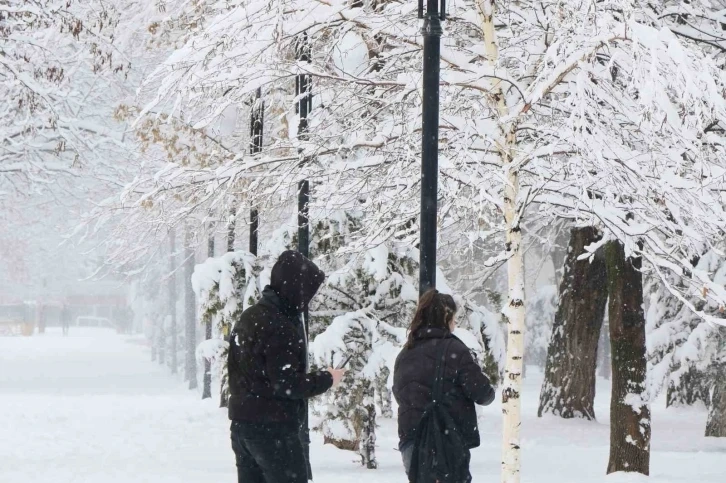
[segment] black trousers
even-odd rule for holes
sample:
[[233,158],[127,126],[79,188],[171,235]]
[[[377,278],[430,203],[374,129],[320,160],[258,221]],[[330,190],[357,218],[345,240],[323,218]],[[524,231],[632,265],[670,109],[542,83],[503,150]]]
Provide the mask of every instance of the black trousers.
[[[410,475],[411,466],[413,455],[414,448],[414,444],[412,441],[404,444],[400,446],[400,450],[406,475],[408,476],[411,483],[417,483],[410,480]],[[468,477],[461,483],[471,483],[472,479],[469,469],[471,454],[468,449],[466,452],[466,460],[467,472]]]
[[234,421],[231,426],[231,433],[232,447],[235,453],[238,478],[238,483],[308,483],[308,465],[306,460],[300,433],[277,427],[273,425],[250,424]]

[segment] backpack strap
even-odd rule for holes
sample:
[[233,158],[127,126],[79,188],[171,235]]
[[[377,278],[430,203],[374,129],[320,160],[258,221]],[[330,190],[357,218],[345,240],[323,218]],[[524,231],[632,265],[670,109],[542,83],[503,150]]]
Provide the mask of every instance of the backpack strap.
[[432,394],[434,403],[440,402],[443,397],[443,376],[446,363],[446,359],[452,339],[448,338],[449,339],[443,339],[436,356],[435,377]]

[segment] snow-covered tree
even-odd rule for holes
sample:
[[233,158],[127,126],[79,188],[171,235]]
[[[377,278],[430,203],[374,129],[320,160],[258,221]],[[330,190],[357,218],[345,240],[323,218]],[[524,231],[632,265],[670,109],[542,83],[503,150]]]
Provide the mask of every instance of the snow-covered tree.
[[314,340],[314,351],[317,362],[323,366],[336,366],[351,355],[351,359],[347,366],[349,370],[340,386],[330,393],[323,396],[324,411],[320,429],[326,442],[333,444],[340,448],[359,452],[363,465],[370,469],[376,468],[375,445],[376,406],[375,401],[376,387],[383,371],[389,373],[397,354],[405,339],[405,329],[394,327],[384,321],[375,319],[362,310],[336,317],[327,329]]
[[[651,282],[650,297],[647,314],[649,369],[649,397],[653,401],[665,388],[669,405],[690,405],[702,400],[709,408],[709,416],[706,431],[707,436],[726,436],[723,430],[726,417],[721,399],[722,391],[722,375],[726,349],[724,345],[724,328],[717,325],[701,324],[698,317],[668,291],[657,280]],[[693,261],[695,270],[700,270],[710,274],[716,282],[722,283],[726,274],[726,264],[720,250],[713,249]],[[719,305],[702,302],[703,294],[693,294],[693,302],[699,309],[723,318]],[[672,276],[669,282],[677,286],[684,283]]]
[[[486,262],[491,266],[506,262],[509,276],[508,298],[503,307],[509,331],[504,393],[505,425],[503,482],[519,481],[519,420],[525,314],[523,240],[527,217],[549,221],[567,219],[602,230],[603,238],[591,252],[614,240],[622,245],[630,267],[645,262],[663,281],[669,271],[685,278],[683,290],[667,287],[702,318],[718,324],[719,319],[697,309],[687,298],[694,288],[719,305],[726,301],[726,292],[704,272],[691,270],[689,260],[722,235],[725,220],[720,191],[723,168],[721,124],[726,114],[722,68],[702,45],[673,32],[679,13],[718,19],[709,3],[634,3],[622,0],[558,4],[558,8],[542,8],[535,2],[510,2],[495,6],[490,0],[470,0],[452,7],[442,53],[441,225],[457,228],[462,248],[498,234],[503,251]],[[419,134],[421,46],[414,3],[371,2],[275,0],[225,4],[225,13],[210,17],[149,78],[162,82],[156,100],[147,110],[172,98],[182,115],[200,129],[216,122],[229,106],[244,104],[258,88],[282,95],[275,119],[295,127],[293,80],[302,71],[313,77],[315,107],[304,140],[286,131],[257,155],[226,160],[220,166],[187,172],[167,168],[157,179],[172,193],[199,192],[209,204],[234,187],[243,202],[291,193],[300,178],[314,181],[312,204],[324,213],[355,200],[361,213],[360,247],[379,245],[381,237],[415,244],[417,236]],[[305,35],[313,50],[309,63],[295,60],[296,41]],[[647,437],[613,433],[613,453],[630,438],[646,449]],[[610,470],[648,471],[626,454]]]
[[594,407],[597,359],[597,351],[607,300],[607,275],[604,257],[602,253],[589,260],[577,260],[585,251],[585,247],[598,241],[601,235],[593,227],[573,228],[560,289],[558,307],[554,322],[545,371],[545,378],[540,397],[539,416],[549,412],[565,418],[577,417],[591,420],[595,419]]
[[221,402],[227,401],[228,392],[227,369],[226,365],[229,346],[227,339],[232,328],[244,310],[255,303],[262,289],[258,284],[261,270],[256,257],[248,252],[238,251],[226,253],[220,257],[210,258],[195,267],[191,281],[196,297],[202,324],[210,324],[213,328],[214,338],[204,341],[198,348],[199,357],[213,362],[213,372],[218,375],[221,385]]
[[[391,389],[394,362],[406,339],[406,331],[413,317],[418,299],[417,277],[418,252],[392,239],[362,253],[349,255],[348,262],[329,275],[312,316],[314,321],[317,314],[339,314],[315,340],[314,349],[316,361],[323,367],[334,365],[351,356],[349,367],[351,371],[339,388],[323,398],[325,402],[320,427],[327,441],[345,449],[354,449],[360,451],[363,464],[370,468],[375,467],[373,449],[376,403],[382,415],[389,418],[392,414]],[[495,383],[499,378],[504,349],[504,339],[497,317],[487,310],[460,296],[455,296],[459,309],[457,335],[469,346]],[[444,275],[439,273],[439,290],[449,292]]]
[[[704,182],[699,169],[691,171],[692,165],[709,166],[707,172],[720,173],[720,138],[708,129],[723,120],[724,106],[720,93],[724,77],[717,65],[699,49],[679,40],[658,17],[638,4],[612,1],[604,13],[592,4],[569,4],[535,17],[532,3],[514,7],[521,14],[515,17],[497,14],[491,1],[480,4],[487,42],[493,66],[500,69],[493,93],[499,113],[498,136],[493,140],[507,177],[501,209],[510,215],[511,247],[518,251],[520,220],[530,198],[540,203],[540,215],[579,219],[602,227],[605,234],[602,244],[615,238],[624,242],[626,255],[645,258],[659,268],[681,273],[688,269],[688,258],[722,230],[724,218],[718,190],[708,191],[709,204],[698,201]],[[521,351],[512,350],[509,390],[515,401],[505,405],[504,482],[519,481],[518,405]],[[613,427],[610,471],[648,471],[647,460],[620,450],[629,440],[648,452],[648,422],[626,429]],[[510,307],[520,308],[521,264],[510,256]],[[624,404],[622,392],[614,391],[612,400],[625,411],[636,406]],[[710,278],[699,276],[693,282],[721,291]],[[618,381],[642,391],[642,381]],[[518,314],[511,328],[517,336],[521,329]],[[647,7],[665,13],[667,4]],[[520,198],[515,196],[519,187],[525,187]],[[611,325],[615,316],[611,302]],[[649,97],[646,92],[664,93]],[[621,353],[614,360],[626,360]]]
[[0,49],[2,53],[0,64],[0,87],[6,103],[0,126],[3,150],[0,160],[0,203],[7,204],[7,196],[25,196],[66,188],[67,179],[76,180],[82,174],[108,180],[121,169],[109,159],[109,151],[117,155],[123,152],[122,129],[113,125],[110,111],[104,114],[108,98],[120,92],[129,61],[113,47],[113,33],[120,17],[115,2],[84,2],[69,0],[31,0],[20,2],[3,0],[0,4]]

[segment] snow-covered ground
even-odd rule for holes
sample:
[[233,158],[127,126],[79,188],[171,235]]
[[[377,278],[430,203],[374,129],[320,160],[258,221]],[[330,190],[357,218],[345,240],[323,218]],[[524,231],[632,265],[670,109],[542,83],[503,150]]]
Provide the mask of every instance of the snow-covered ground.
[[[53,329],[41,337],[0,337],[0,482],[5,483],[173,483],[219,483],[236,481],[233,456],[229,444],[227,417],[214,401],[201,401],[196,393],[186,390],[182,381],[150,361],[148,349],[136,340],[99,329],[74,329],[66,339]],[[651,479],[628,476],[604,477],[608,454],[608,389],[606,381],[601,381],[596,407],[599,423],[535,417],[540,377],[530,369],[524,393],[523,454],[523,483],[564,483],[640,481],[659,483],[722,483],[726,474],[726,441],[702,438],[706,414],[701,410],[664,410],[661,404],[654,408]],[[320,436],[314,434],[312,456],[316,483],[389,483],[405,481],[396,447],[395,422],[382,420],[378,440],[379,470],[365,470],[357,465],[355,455],[322,445]],[[497,404],[485,409],[481,425],[483,445],[473,453],[472,473],[476,482],[495,482],[499,479],[500,428],[499,408]]]

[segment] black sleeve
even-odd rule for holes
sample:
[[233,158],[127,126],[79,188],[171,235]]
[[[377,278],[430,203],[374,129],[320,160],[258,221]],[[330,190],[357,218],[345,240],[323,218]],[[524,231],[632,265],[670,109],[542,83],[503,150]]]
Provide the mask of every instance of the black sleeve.
[[485,406],[491,404],[495,398],[495,390],[493,389],[489,380],[480,367],[473,358],[468,348],[464,346],[461,351],[460,358],[460,365],[457,371],[457,382],[462,388],[467,397],[475,402],[476,404]]
[[318,371],[307,374],[300,371],[300,361],[299,356],[296,352],[299,348],[292,331],[285,330],[269,335],[264,351],[266,365],[265,369],[275,396],[282,398],[297,399],[305,399],[314,397],[324,393],[332,387],[333,381],[332,375],[326,371]]

